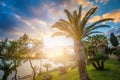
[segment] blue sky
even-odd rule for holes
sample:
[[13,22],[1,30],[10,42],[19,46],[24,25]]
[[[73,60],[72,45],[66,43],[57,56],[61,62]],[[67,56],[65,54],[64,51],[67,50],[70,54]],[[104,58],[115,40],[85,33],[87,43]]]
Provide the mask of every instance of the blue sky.
[[105,24],[111,25],[111,28],[99,29],[101,31],[105,32],[114,28],[116,28],[120,27],[120,23],[119,25],[120,19],[120,4],[119,6],[120,0],[0,0],[0,39],[4,39],[7,37],[10,39],[16,39],[23,35],[25,33],[29,35],[29,36],[33,38],[44,39],[45,45],[46,47],[65,46],[72,45],[73,43],[71,39],[66,39],[65,37],[61,37],[51,38],[51,35],[57,30],[52,29],[51,27],[58,19],[62,18],[66,19],[66,17],[64,11],[65,8],[69,9],[71,12],[76,9],[78,9],[79,5],[82,5],[83,9],[83,14],[90,8],[93,6],[98,6],[99,8],[95,15],[94,14],[93,19],[90,20],[90,23],[103,18],[107,18],[110,17],[115,19],[114,22],[110,22]]

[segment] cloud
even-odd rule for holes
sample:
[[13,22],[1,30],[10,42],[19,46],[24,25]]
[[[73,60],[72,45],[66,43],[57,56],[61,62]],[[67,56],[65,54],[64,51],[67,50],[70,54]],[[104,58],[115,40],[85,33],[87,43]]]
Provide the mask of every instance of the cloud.
[[82,8],[84,8],[86,11],[89,7],[90,9],[93,5],[93,2],[91,2],[88,0],[59,0],[61,1],[57,0],[59,1],[55,0],[52,0],[52,1],[48,3],[48,2],[43,3],[44,9],[48,9],[47,10],[50,16],[52,16],[56,21],[56,19],[64,17],[65,18],[64,8],[65,9],[71,10],[69,11],[72,12],[75,10],[78,10],[78,8],[81,4]]
[[88,21],[91,23],[92,23],[101,19],[108,18],[113,18],[115,23],[116,23],[120,22],[120,10],[116,10],[109,13],[106,13],[101,16],[98,15],[93,17]]
[[[12,34],[14,37],[18,37],[23,34],[21,33],[26,33],[32,36],[33,37],[38,37],[42,36],[46,37],[50,37],[50,35],[54,32],[51,28],[51,25],[55,22],[60,18],[66,18],[64,11],[65,8],[69,10],[71,11],[69,12],[73,12],[73,10],[78,10],[79,5],[82,5],[83,9],[83,13],[87,10],[92,6],[93,6],[93,2],[89,0],[28,0],[0,0],[0,30],[2,35],[3,33],[4,37],[10,36],[11,38]],[[95,19],[90,21],[93,22],[95,20],[99,19],[99,17],[95,17],[93,18]],[[101,3],[102,1],[105,2],[103,0],[99,0]]]
[[114,21],[115,23],[120,22],[120,8],[119,10],[113,11],[109,13],[104,14],[102,17],[105,18],[114,18]]
[[93,2],[91,2],[88,0],[76,0],[78,4],[82,5],[85,9],[87,7],[88,9],[89,6],[93,6]]
[[91,23],[95,22],[101,19],[101,17],[99,16],[94,16],[93,18],[88,21]]
[[100,3],[105,5],[106,4],[110,1],[108,0],[95,0],[96,3]]

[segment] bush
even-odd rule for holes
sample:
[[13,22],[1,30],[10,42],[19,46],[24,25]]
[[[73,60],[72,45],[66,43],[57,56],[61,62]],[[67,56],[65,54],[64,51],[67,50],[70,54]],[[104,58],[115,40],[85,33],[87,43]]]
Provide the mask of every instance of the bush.
[[96,54],[94,55],[96,56],[93,56],[89,58],[88,57],[88,62],[93,62],[94,61],[98,62],[100,60],[104,60],[108,59],[108,55],[102,53],[98,53]]
[[48,74],[44,75],[42,80],[52,80],[52,76],[53,75]]
[[112,54],[116,55],[119,61],[120,61],[120,48],[117,49],[112,52]]
[[120,55],[120,48],[117,49],[112,52],[112,54],[116,55]]
[[60,75],[65,75],[63,74],[67,73],[67,71],[65,67],[62,66],[60,67],[59,68]]
[[78,66],[76,65],[72,65],[71,68],[71,70],[76,68]]
[[95,55],[89,58],[88,57],[88,61],[87,59],[88,63],[91,63],[95,69],[99,70],[103,70],[104,68],[104,63],[106,60],[107,58],[108,60],[108,55],[101,53],[96,53]]

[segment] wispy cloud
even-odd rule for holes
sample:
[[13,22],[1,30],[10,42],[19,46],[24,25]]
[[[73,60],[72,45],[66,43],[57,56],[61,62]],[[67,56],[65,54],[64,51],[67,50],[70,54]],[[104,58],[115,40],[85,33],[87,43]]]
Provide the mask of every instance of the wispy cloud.
[[96,3],[100,3],[105,5],[106,4],[110,1],[108,0],[95,0]]

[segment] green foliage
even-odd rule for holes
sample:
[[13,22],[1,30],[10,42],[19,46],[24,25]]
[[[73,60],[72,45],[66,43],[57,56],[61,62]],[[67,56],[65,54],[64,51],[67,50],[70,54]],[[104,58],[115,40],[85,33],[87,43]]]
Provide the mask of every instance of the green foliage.
[[118,39],[117,38],[114,33],[111,33],[110,37],[110,41],[113,47],[114,46],[115,47],[119,45]]
[[113,50],[112,54],[116,55],[119,61],[120,61],[120,48],[119,48],[115,50]]
[[120,55],[120,48],[117,49],[112,52],[112,54],[119,55]]
[[92,46],[90,45],[95,46],[97,47],[99,45],[107,45],[108,44],[108,40],[106,36],[103,34],[95,34],[97,35],[88,36],[87,39],[87,44],[86,45]]
[[97,35],[90,36],[88,37],[86,43],[87,41],[86,46],[86,51],[85,52],[87,53],[88,57],[87,62],[88,60],[88,64],[92,64],[94,68],[98,69],[96,70],[100,70],[104,69],[104,63],[108,57],[107,53],[108,51],[107,52],[108,48],[108,45],[107,47],[108,42],[107,37],[106,39],[105,35],[101,34],[97,34]]
[[61,66],[61,67],[58,68],[60,76],[61,75],[65,75],[63,74],[67,73],[66,67]]
[[12,72],[13,71],[15,70],[15,67],[13,62],[8,60],[1,60],[0,67],[0,71],[1,69],[4,73],[2,77],[2,80],[7,80],[8,77]]
[[[105,63],[105,69],[101,71],[95,70],[92,65],[88,65],[87,68],[89,74],[91,78],[91,80],[119,80],[120,78],[120,76],[117,74],[120,74],[120,68],[119,70],[120,66],[120,63],[118,61],[114,60],[107,60]],[[76,69],[68,70],[68,72],[67,73],[63,75],[59,75],[59,71],[52,71],[51,74],[53,76],[52,80],[79,80],[80,78],[79,77],[78,68],[74,68]],[[42,78],[43,77],[39,76],[35,79],[38,80],[42,80]]]
[[95,56],[93,56],[89,58],[88,57],[88,62],[95,62],[93,61],[98,62],[101,60],[105,60],[108,59],[108,55],[107,55],[103,53],[96,53]]
[[44,75],[42,80],[52,80],[52,75],[50,74],[46,74]]

